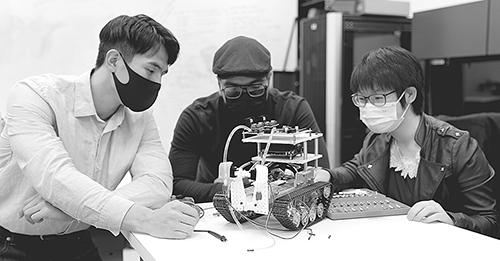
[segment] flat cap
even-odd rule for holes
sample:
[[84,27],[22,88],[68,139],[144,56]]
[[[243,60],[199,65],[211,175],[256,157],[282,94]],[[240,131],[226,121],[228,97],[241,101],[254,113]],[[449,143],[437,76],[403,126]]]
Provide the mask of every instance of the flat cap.
[[272,70],[271,62],[271,56],[269,50],[256,40],[254,39],[243,36],[239,36],[229,40],[217,50],[214,56],[212,69],[214,73],[223,78],[226,77],[238,75],[262,75],[266,74]]

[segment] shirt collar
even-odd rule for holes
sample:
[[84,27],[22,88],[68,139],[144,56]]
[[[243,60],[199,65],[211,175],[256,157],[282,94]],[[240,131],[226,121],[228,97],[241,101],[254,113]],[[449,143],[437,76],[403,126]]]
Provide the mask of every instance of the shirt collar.
[[[75,117],[81,117],[92,116],[94,115],[96,119],[100,119],[96,112],[91,90],[90,79],[93,72],[93,69],[88,71],[77,77],[75,84],[74,113]],[[117,128],[122,123],[124,118],[125,108],[121,104],[115,113],[111,117],[107,122],[108,122],[106,129],[112,130]]]
[[90,70],[77,77],[75,82],[75,86],[74,113],[75,117],[83,117],[87,116],[96,115],[96,112],[92,96],[90,84],[90,77],[93,71],[94,70]]

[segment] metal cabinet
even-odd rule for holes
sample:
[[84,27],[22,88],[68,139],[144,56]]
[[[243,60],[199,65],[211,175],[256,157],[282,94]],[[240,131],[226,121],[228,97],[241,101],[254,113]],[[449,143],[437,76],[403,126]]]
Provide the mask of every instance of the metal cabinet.
[[489,24],[488,50],[488,55],[500,55],[500,1],[496,0],[492,1],[490,1]]
[[482,1],[461,5],[415,13],[413,19],[413,25],[412,52],[420,59],[472,56],[481,56],[486,55],[487,25],[488,23],[488,1]]
[[500,54],[500,16],[497,15],[500,11],[500,1],[496,0],[485,0],[482,1],[421,12],[415,13],[413,18],[412,51],[419,59],[449,58],[464,57],[474,57]]

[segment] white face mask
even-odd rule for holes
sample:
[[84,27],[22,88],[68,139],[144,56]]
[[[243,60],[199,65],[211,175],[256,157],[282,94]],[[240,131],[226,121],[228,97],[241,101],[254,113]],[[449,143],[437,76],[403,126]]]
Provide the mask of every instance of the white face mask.
[[402,97],[404,96],[405,92],[404,92],[396,102],[388,102],[383,106],[375,106],[368,101],[364,107],[359,107],[360,113],[360,118],[365,125],[374,133],[389,133],[395,130],[401,123],[404,119],[406,112],[410,106],[409,103],[400,117],[397,117],[397,105]]

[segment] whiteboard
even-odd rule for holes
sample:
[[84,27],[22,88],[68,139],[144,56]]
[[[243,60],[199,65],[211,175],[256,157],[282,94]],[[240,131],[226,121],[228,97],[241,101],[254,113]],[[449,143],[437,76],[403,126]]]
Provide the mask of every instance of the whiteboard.
[[[297,66],[297,30],[293,25],[298,13],[298,1],[286,0],[145,0],[137,1],[123,0],[2,0],[0,11],[0,113],[4,113],[8,92],[15,82],[25,77],[43,73],[78,75],[93,68],[97,54],[99,32],[108,21],[121,14],[134,15],[142,13],[150,16],[172,31],[180,42],[181,50],[179,58],[162,80],[162,87],[158,99],[153,107],[164,147],[168,151],[177,119],[183,109],[198,97],[208,95],[218,90],[216,78],[211,69],[213,54],[227,40],[239,35],[256,38],[271,51],[273,71],[294,71]],[[292,38],[289,55],[287,52],[290,38]]]

